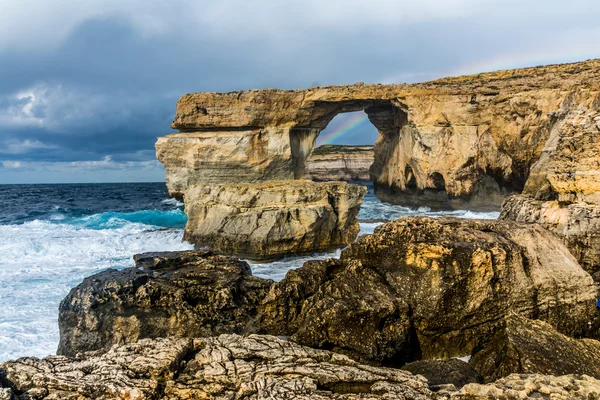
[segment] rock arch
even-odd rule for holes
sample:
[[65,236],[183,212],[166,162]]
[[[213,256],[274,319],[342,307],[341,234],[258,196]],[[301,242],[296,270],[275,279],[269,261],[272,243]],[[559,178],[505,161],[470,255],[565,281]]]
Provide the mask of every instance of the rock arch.
[[531,167],[540,157],[552,130],[561,130],[565,125],[564,116],[578,109],[583,110],[593,107],[598,91],[596,82],[600,76],[600,59],[579,63],[505,71],[453,78],[411,85],[356,85],[317,87],[301,90],[281,90],[271,89],[224,93],[195,93],[183,96],[178,102],[172,127],[180,132],[160,138],[157,143],[157,156],[167,170],[167,184],[173,196],[196,184],[255,182],[300,178],[306,158],[314,146],[314,139],[333,117],[342,112],[364,110],[380,133],[375,145],[375,160],[371,172],[377,197],[392,202],[401,202],[405,193],[403,173],[406,165],[412,165],[419,191],[440,191],[429,175],[436,173],[442,174],[449,207],[499,208],[503,198],[510,192],[520,192],[528,179]]
[[[363,111],[367,114],[370,123],[376,127],[379,133],[379,137],[376,142],[381,144],[391,142],[398,138],[401,129],[408,119],[405,112],[391,101],[387,100],[367,99],[358,101],[324,102],[320,102],[313,105],[312,111],[314,118],[304,123],[292,127],[289,132],[294,178],[299,179],[305,176],[306,160],[314,149],[317,137],[337,115],[348,112]],[[371,171],[372,179],[377,179],[381,172],[381,167],[377,168],[377,166],[385,165],[389,160],[385,159],[393,152],[385,151],[375,151],[375,167]]]

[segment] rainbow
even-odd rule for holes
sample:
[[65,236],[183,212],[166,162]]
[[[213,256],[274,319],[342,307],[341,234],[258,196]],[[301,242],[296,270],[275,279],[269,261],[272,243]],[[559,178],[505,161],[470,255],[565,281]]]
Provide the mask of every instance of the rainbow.
[[324,132],[320,141],[324,144],[332,144],[336,140],[341,138],[345,135],[362,126],[369,122],[368,117],[364,112],[359,112],[347,119],[336,128],[329,132]]

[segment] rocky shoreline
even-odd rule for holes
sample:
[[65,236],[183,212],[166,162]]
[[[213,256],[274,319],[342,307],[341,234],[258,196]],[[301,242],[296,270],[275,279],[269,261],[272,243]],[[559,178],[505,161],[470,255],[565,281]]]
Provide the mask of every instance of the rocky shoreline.
[[[499,72],[412,85],[355,85],[291,91],[268,90],[227,93],[199,93],[183,96],[178,103],[173,127],[181,132],[158,139],[157,156],[166,168],[170,195],[184,200],[188,222],[184,237],[197,246],[195,251],[136,254],[134,268],[108,270],[84,279],[61,303],[59,313],[60,343],[57,356],[18,359],[0,364],[0,399],[495,399],[600,399],[600,313],[597,306],[600,261],[600,60],[578,63]],[[378,196],[382,199],[448,207],[501,208],[500,221],[407,217],[380,225],[373,234],[359,237],[356,216],[366,189],[346,182],[312,182],[327,176],[353,179],[355,161],[363,178],[366,164]],[[338,112],[364,110],[380,134],[371,152],[360,148],[351,164],[345,155],[343,170],[329,176],[330,156],[313,151],[316,136]],[[278,282],[253,276],[249,264],[239,258],[270,259],[331,249],[344,248],[339,258],[307,262]]]
[[[384,399],[467,399],[544,397],[551,394],[557,398],[592,398],[600,392],[599,331],[589,324],[597,318],[595,285],[556,236],[533,225],[471,220],[414,218],[389,222],[350,246],[340,258],[307,263],[278,283],[252,276],[248,264],[234,257],[218,256],[204,250],[136,255],[136,267],[119,271],[109,270],[87,278],[63,300],[60,313],[61,342],[58,356],[21,359],[0,364],[0,399],[257,399],[261,398]],[[528,244],[547,242],[546,255],[530,265],[522,263],[536,255]],[[457,359],[452,355],[470,355],[469,363]],[[573,339],[571,335],[594,337],[589,339]]]

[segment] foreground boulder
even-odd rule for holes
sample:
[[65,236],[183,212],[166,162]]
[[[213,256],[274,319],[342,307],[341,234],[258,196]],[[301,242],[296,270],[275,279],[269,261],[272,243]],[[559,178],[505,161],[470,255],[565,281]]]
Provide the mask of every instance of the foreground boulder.
[[60,305],[59,314],[60,342],[57,354],[72,356],[78,353],[93,350],[107,350],[114,344],[132,343],[140,339],[173,336],[195,337],[244,332],[256,311],[257,304],[265,295],[273,282],[252,276],[247,263],[234,258],[214,255],[208,252],[184,251],[183,252],[147,253],[135,256],[136,267],[122,270],[108,270],[87,278],[70,292]]
[[579,261],[582,267],[592,275],[596,281],[600,281],[600,206],[581,202],[573,203],[561,203],[556,200],[547,201],[539,200],[527,195],[517,195],[508,197],[502,206],[501,219],[530,223],[537,223],[558,234],[563,240],[571,252]]
[[346,246],[356,238],[360,228],[356,219],[366,188],[340,182],[322,183],[296,180],[291,181],[268,182],[256,184],[212,185],[195,186],[185,191],[185,211],[188,217],[184,239],[222,254],[231,254],[244,258],[258,260],[279,258],[293,254],[302,254],[318,252]]
[[187,338],[145,339],[133,344],[114,347],[104,355],[83,354],[76,359],[59,356],[51,356],[44,359],[25,358],[0,364],[0,370],[4,370],[11,391],[22,398],[49,399],[125,399],[129,400],[158,399],[164,400],[187,399],[368,399],[389,399],[424,400],[438,398],[428,388],[427,379],[405,371],[362,365],[336,353],[308,348],[270,336],[251,335],[247,337],[234,335],[222,335],[218,337],[195,339]]
[[548,321],[560,331],[570,335],[580,333],[595,313],[596,291],[592,278],[583,270],[558,237],[539,226],[506,222],[444,218],[435,219],[416,217],[399,219],[378,227],[373,235],[362,236],[343,253],[340,260],[309,262],[299,269],[288,272],[286,278],[273,286],[261,309],[259,328],[272,334],[290,335],[293,340],[304,345],[334,350],[359,359],[397,365],[413,360],[469,355],[483,336],[489,335],[501,327],[504,316],[512,312],[525,316]]
[[600,379],[600,342],[592,339],[574,339],[561,334],[555,331],[552,326],[544,322],[529,320],[520,316],[512,315],[506,319],[503,329],[499,330],[484,348],[477,351],[469,363],[488,381],[493,381],[512,373],[529,374],[536,373],[548,375],[583,374]]

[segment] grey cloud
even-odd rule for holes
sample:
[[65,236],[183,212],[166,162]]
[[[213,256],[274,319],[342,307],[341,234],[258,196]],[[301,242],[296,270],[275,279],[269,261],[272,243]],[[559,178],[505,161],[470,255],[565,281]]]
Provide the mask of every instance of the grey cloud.
[[[311,86],[315,83],[338,84],[358,82],[411,82],[432,79],[445,75],[552,62],[563,62],[598,56],[600,6],[594,1],[573,1],[568,4],[554,0],[519,3],[514,0],[484,2],[469,0],[406,2],[404,7],[415,15],[400,10],[397,2],[380,0],[370,4],[381,9],[367,9],[364,2],[291,2],[287,9],[275,1],[249,7],[247,2],[224,2],[201,9],[196,2],[177,1],[152,11],[145,1],[128,6],[118,2],[107,1],[107,13],[96,12],[77,20],[67,34],[44,47],[35,49],[27,43],[0,48],[0,160],[40,163],[53,162],[102,161],[107,156],[120,163],[153,161],[155,137],[169,133],[176,100],[182,94],[194,91],[223,91],[268,87],[295,88]],[[62,0],[55,6],[68,10],[69,1]]]

